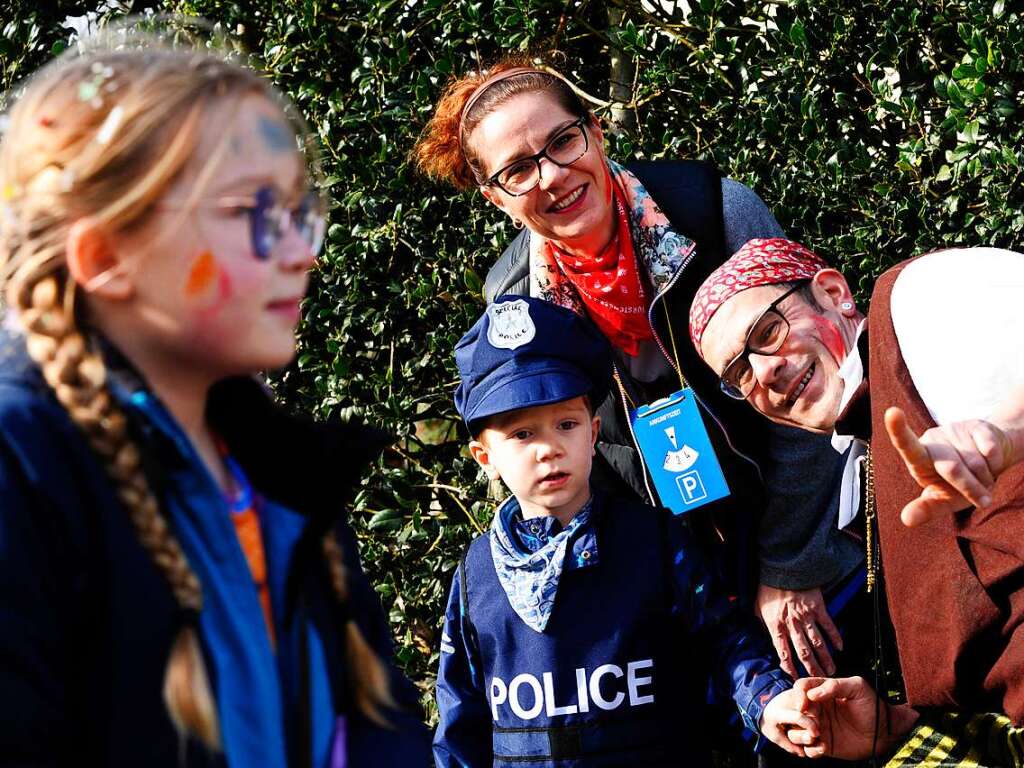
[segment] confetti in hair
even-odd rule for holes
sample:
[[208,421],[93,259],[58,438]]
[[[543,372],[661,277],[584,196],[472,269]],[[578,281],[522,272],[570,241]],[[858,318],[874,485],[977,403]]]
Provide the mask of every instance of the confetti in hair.
[[109,143],[113,136],[119,128],[123,118],[124,112],[123,106],[117,104],[109,113],[98,131],[95,139],[98,144],[103,145]]
[[101,90],[106,82],[114,76],[114,71],[112,67],[95,61],[90,69],[92,76],[80,82],[78,88],[78,97],[80,101],[87,102],[93,107],[97,109],[102,106]]

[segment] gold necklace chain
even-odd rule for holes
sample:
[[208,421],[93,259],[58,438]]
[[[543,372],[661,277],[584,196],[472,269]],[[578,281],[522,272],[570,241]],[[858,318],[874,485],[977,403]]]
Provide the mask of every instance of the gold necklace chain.
[[877,515],[876,508],[873,461],[870,447],[868,447],[865,454],[865,502],[864,506],[866,531],[865,532],[866,554],[866,591],[870,594],[873,590],[876,582],[877,564],[875,554],[874,528]]

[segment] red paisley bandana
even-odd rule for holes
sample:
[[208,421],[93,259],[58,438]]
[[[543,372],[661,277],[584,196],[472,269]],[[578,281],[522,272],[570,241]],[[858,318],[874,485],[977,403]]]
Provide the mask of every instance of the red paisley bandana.
[[654,339],[647,315],[647,305],[643,283],[640,277],[621,191],[616,182],[613,186],[614,203],[617,219],[617,229],[613,238],[601,252],[594,256],[578,256],[565,251],[552,242],[551,246],[554,257],[565,276],[574,286],[587,309],[587,313],[614,346],[632,356],[637,355],[640,341]]
[[689,331],[694,345],[699,351],[703,334],[713,315],[731,297],[749,288],[797,281],[812,278],[821,270],[830,267],[824,260],[802,245],[782,238],[751,239],[710,275],[699,288],[691,305]]

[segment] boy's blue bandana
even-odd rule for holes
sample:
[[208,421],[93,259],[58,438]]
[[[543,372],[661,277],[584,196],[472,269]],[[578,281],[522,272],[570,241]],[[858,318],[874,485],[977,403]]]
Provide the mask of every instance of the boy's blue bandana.
[[510,533],[514,519],[520,508],[517,500],[512,496],[499,509],[494,517],[489,537],[492,556],[498,578],[516,614],[533,630],[543,633],[552,613],[558,585],[565,561],[568,546],[577,533],[585,529],[591,521],[592,499],[588,501],[564,529],[552,537],[539,550],[529,553],[522,551]]

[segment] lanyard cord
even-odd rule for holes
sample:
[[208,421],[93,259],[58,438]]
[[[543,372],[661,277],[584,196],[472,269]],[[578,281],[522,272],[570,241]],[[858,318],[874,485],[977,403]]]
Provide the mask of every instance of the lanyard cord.
[[[686,389],[688,385],[681,368],[674,332],[667,304],[667,300],[663,300],[662,304],[665,312],[665,320],[668,327],[672,354],[672,358],[669,362],[675,370],[678,376],[681,390]],[[631,409],[636,410],[636,404],[623,384],[617,365],[613,370],[613,377],[617,384],[623,396]]]
[[674,335],[674,331],[667,305],[667,299],[663,299],[663,304],[665,315],[666,324],[668,327],[673,356],[673,361],[680,383],[680,389],[686,389],[688,385],[686,380],[683,375],[680,362]]

